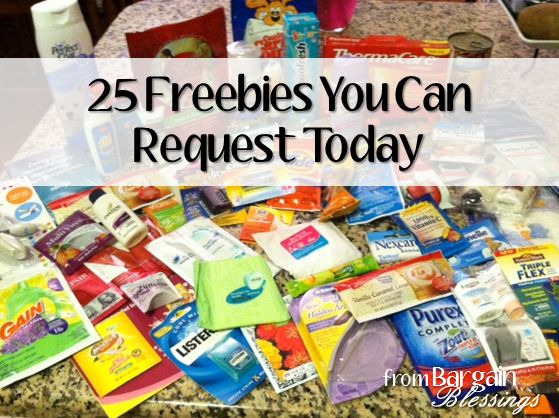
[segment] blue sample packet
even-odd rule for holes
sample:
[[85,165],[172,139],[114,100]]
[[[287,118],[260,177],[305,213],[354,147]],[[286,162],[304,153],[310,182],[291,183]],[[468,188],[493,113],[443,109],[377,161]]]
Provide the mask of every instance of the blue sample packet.
[[[424,377],[422,383],[434,404],[443,403],[447,392],[442,389],[446,386],[452,386],[453,391],[458,385],[456,380],[452,380],[451,376],[461,373],[464,377],[463,384],[459,386],[460,390],[458,400],[467,395],[473,383],[472,373],[476,371],[481,372],[476,374],[481,378],[474,383],[485,385],[484,390],[475,393],[476,396],[506,390],[507,385],[495,385],[494,374],[475,331],[469,327],[464,315],[453,296],[449,296],[394,314],[391,319],[412,361],[417,372]],[[446,382],[442,382],[441,376],[445,377]]]
[[[412,205],[393,216],[394,221],[415,237],[422,254],[427,254],[439,251],[447,258],[468,248],[470,244],[463,234],[445,212],[436,203],[430,195],[428,195],[414,201]],[[440,230],[443,227],[443,220],[447,227],[445,232]],[[429,239],[422,240],[421,237],[429,236]],[[433,234],[433,231],[438,231],[438,234]]]
[[270,1],[252,2],[254,6],[249,7],[246,0],[231,0],[232,27],[233,31],[233,37],[235,41],[242,40],[244,37],[246,26],[249,19],[255,18],[263,21],[263,23],[270,26],[275,25],[283,26],[283,20],[286,14],[291,15],[306,12],[317,12],[317,0],[294,0],[282,2],[278,1]]
[[353,225],[367,223],[385,216],[389,216],[402,210],[405,206],[404,200],[398,186],[355,186],[350,188],[350,193],[355,197],[361,201],[360,205],[357,210],[348,216],[347,221],[349,225]]
[[371,252],[376,260],[379,264],[397,263],[422,256],[414,237],[410,234],[403,230],[388,230],[386,231],[376,231],[367,233],[367,238]]
[[486,219],[462,229],[462,233],[471,245],[465,250],[456,254],[449,258],[449,262],[454,269],[462,269],[487,262],[493,260],[493,253],[498,250],[502,250],[509,247],[508,241],[504,235],[490,219]]
[[187,375],[205,390],[227,405],[231,405],[236,403],[266,379],[265,374],[241,331],[237,329],[215,332],[198,327],[198,313],[195,301],[194,302],[175,309],[167,317],[164,322],[152,330],[151,335],[158,345],[171,360]]
[[198,188],[190,188],[186,189],[181,189],[180,191],[182,202],[185,212],[185,216],[188,222],[199,217],[203,217],[210,218],[209,214],[206,210],[201,204],[200,191]]

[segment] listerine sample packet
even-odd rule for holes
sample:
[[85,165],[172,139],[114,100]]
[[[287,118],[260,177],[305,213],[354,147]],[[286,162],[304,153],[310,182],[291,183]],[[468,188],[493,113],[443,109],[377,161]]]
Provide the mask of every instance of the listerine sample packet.
[[0,281],[0,389],[45,369],[70,356],[99,340],[99,336],[71,291],[63,276],[55,268],[36,272],[25,279]]
[[168,315],[164,322],[155,328],[151,333],[152,337],[170,359],[186,374],[205,390],[226,404],[231,405],[236,403],[264,381],[266,377],[262,368],[254,355],[242,333],[239,329],[215,332],[199,327],[197,306],[194,302],[177,308]]
[[[454,297],[450,296],[409,309],[393,315],[391,319],[396,328],[417,371],[423,378],[422,384],[433,402],[442,402],[450,392],[460,390],[459,398],[466,396],[475,383],[486,386],[482,392],[475,392],[477,396],[506,389],[506,386],[494,384],[487,379],[493,375],[492,368],[478,339],[474,330],[470,328]],[[458,372],[463,372],[463,382],[447,379]],[[448,381],[456,382],[454,385],[440,385],[443,376]],[[442,377],[436,381],[434,373],[442,373]],[[475,375],[480,376],[480,380],[473,380]]]

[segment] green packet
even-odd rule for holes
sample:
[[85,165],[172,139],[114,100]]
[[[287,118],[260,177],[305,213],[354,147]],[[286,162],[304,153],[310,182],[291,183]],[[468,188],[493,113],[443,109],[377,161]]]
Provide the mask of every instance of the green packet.
[[0,389],[41,371],[97,342],[100,338],[60,272],[54,269],[48,269],[29,274],[27,278],[0,282]]
[[200,327],[214,331],[264,324],[281,323],[290,320],[290,316],[267,263],[262,256],[254,256],[214,261],[196,261],[194,267],[196,298]]
[[292,297],[297,297],[303,294],[309,290],[315,287],[364,274],[373,271],[378,270],[380,266],[371,254],[363,257],[334,268],[304,278],[288,281],[286,285],[289,293]]

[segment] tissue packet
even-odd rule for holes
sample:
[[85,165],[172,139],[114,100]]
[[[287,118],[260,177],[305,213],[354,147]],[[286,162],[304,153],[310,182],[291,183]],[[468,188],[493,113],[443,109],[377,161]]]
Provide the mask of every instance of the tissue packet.
[[371,252],[380,265],[401,262],[421,256],[421,252],[416,242],[414,237],[403,230],[389,230],[385,231],[368,232],[367,238]]
[[236,403],[266,379],[265,373],[255,357],[241,331],[237,329],[227,331],[215,332],[200,328],[197,307],[194,302],[180,307],[172,311],[164,322],[151,331],[152,337],[170,359],[186,374],[205,390],[225,404],[232,405]]
[[[392,316],[391,320],[399,334],[417,372],[424,377],[422,384],[433,402],[443,402],[450,391],[460,390],[459,399],[465,397],[476,384],[486,386],[482,392],[475,391],[476,396],[507,389],[507,386],[495,386],[487,381],[493,378],[492,367],[487,358],[479,340],[475,332],[468,324],[465,317],[453,296],[448,296],[398,313]],[[456,382],[445,387],[437,386],[434,381],[434,373],[441,373],[445,381]],[[451,380],[450,376],[458,371],[463,372],[465,377],[461,385],[455,378]],[[473,377],[478,375],[482,377],[479,381]]]
[[[276,393],[281,393],[317,377],[316,370],[293,321],[291,320],[285,324],[264,324],[253,327],[245,327],[241,329],[246,339],[263,368]],[[285,296],[284,301],[288,307],[292,300],[291,296]]]
[[320,379],[331,401],[335,404],[371,394],[384,386],[385,375],[390,376],[398,371],[403,361],[405,353],[398,339],[385,320],[372,321],[362,324],[356,323],[331,284],[309,290],[305,295],[291,301],[290,312],[316,368]]
[[0,281],[0,389],[17,381],[36,374],[100,340],[94,328],[76,299],[63,276],[55,268],[38,272],[23,279],[6,281]]
[[34,246],[37,250],[59,266],[65,274],[70,274],[74,272],[92,256],[100,251],[105,247],[115,243],[115,238],[102,226],[81,212],[77,211],[63,222],[54,230],[42,237]]
[[313,221],[309,223],[299,224],[265,233],[258,233],[253,235],[256,241],[262,248],[273,262],[287,271],[296,278],[307,277],[336,267],[362,257],[361,253],[335,225],[329,222]]
[[416,203],[403,210],[398,214],[393,217],[396,222],[415,236],[418,245],[422,253],[428,253],[437,251],[441,251],[446,258],[467,248],[469,244],[457,227],[450,219],[434,202],[430,196],[426,196]]
[[435,299],[449,295],[454,283],[453,279],[454,275],[452,268],[441,252],[437,252],[391,266],[387,268],[369,273],[362,276],[344,281],[333,285],[340,297],[357,321],[361,323],[386,316]]

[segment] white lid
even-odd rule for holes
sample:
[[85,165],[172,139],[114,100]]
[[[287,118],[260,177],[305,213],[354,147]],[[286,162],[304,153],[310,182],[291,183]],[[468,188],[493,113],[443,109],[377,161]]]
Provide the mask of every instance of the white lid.
[[83,21],[83,16],[77,0],[46,0],[35,4],[31,7],[31,11],[34,25],[37,28],[54,28],[69,25]]

